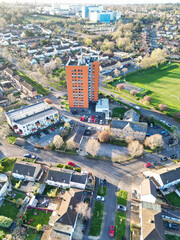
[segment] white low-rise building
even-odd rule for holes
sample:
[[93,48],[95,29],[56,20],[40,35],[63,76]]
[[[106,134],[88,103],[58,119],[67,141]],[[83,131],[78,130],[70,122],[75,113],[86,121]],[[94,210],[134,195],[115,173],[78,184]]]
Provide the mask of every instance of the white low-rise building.
[[6,194],[8,189],[9,184],[8,177],[4,174],[0,174],[0,199],[1,201]]
[[58,122],[59,120],[59,115],[57,110],[53,108],[48,104],[44,102],[40,102],[35,104],[34,104],[20,109],[9,112],[6,113],[6,116],[8,124],[14,129],[14,131],[22,136],[25,136],[33,133],[39,130],[47,127]]
[[109,100],[105,98],[106,99],[99,99],[96,105],[96,112],[101,112],[105,114],[105,119],[109,119]]
[[155,203],[156,201],[157,195],[156,191],[156,187],[154,183],[153,183],[151,179],[144,179],[142,182],[140,187],[141,191],[141,201]]

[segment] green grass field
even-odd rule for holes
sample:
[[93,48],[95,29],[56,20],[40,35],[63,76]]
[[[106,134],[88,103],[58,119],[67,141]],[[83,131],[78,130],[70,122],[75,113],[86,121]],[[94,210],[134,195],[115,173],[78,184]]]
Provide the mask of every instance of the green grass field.
[[117,193],[117,204],[127,205],[127,192],[122,190],[119,190]]
[[19,211],[18,206],[17,208],[16,204],[9,202],[5,200],[4,201],[1,207],[0,208],[0,215],[10,218],[14,220],[15,220]]
[[166,236],[166,240],[180,240],[180,236],[168,235],[164,235]]
[[115,222],[115,239],[117,240],[122,239],[123,235],[125,238],[126,230],[126,213],[124,212],[116,211]]
[[166,197],[173,206],[175,206],[180,207],[180,199],[178,195],[174,192],[171,193],[166,195]]
[[91,222],[89,234],[91,236],[99,236],[101,231],[102,221],[103,219],[104,205],[102,202],[96,201],[95,204],[94,208],[93,215]]
[[169,108],[169,112],[172,114],[176,114],[174,113],[180,112],[180,64],[178,63],[173,63],[169,65],[165,64],[163,65],[158,68],[153,68],[145,70],[141,72],[134,73],[129,75],[126,77],[126,81],[137,86],[145,89],[149,91],[147,93],[152,99],[152,103],[155,107],[162,103],[163,104],[167,105]]

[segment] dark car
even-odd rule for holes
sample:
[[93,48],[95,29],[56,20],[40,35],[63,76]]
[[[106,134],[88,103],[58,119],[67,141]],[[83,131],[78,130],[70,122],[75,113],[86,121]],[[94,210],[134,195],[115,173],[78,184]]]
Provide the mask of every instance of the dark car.
[[43,131],[45,135],[49,134],[50,133],[46,130],[43,130]]
[[162,159],[161,157],[161,162],[167,161],[168,159],[168,157],[163,157]]
[[177,230],[178,232],[179,228],[178,225],[173,223],[168,223],[167,222],[166,227],[170,229]]
[[31,154],[24,154],[24,157],[29,158],[31,158]]
[[178,155],[172,154],[170,157],[171,159],[175,159],[177,156]]

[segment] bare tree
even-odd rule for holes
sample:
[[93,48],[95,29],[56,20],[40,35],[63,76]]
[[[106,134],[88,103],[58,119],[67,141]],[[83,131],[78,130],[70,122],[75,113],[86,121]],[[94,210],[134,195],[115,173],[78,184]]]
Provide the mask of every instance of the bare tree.
[[119,91],[120,90],[124,89],[124,85],[122,84],[117,84],[116,87]]
[[90,218],[91,216],[90,208],[88,207],[88,203],[81,202],[77,204],[75,208],[75,211],[80,214],[82,218]]
[[117,78],[120,74],[120,71],[116,68],[114,71],[114,74]]
[[69,122],[65,122],[67,123],[64,123],[64,127],[67,129],[71,129],[69,128],[71,127]]
[[162,111],[168,111],[168,106],[163,104],[159,104],[159,106],[158,106],[161,112]]
[[73,150],[77,149],[77,145],[74,141],[70,140],[66,142],[66,145],[67,149],[72,150]]
[[124,82],[125,80],[125,74],[127,73],[128,69],[127,68],[123,68],[122,71],[124,74]]
[[89,139],[86,145],[86,152],[87,152],[93,156],[94,157],[97,155],[100,148],[100,143],[95,139]]
[[151,97],[147,95],[145,96],[144,96],[143,100],[144,102],[151,103]]
[[108,132],[104,130],[100,132],[98,136],[99,141],[105,143],[103,142],[108,142],[110,140],[110,136],[109,132]]
[[136,96],[137,92],[135,89],[132,89],[130,92],[131,95]]
[[60,57],[56,57],[55,62],[58,68],[59,67],[62,65],[62,61]]
[[144,145],[152,149],[160,148],[164,146],[164,142],[162,137],[163,136],[159,134],[155,134],[151,136],[146,138],[144,142]]
[[128,151],[130,155],[130,156],[135,157],[141,156],[143,152],[144,149],[143,146],[139,141],[135,140],[136,141],[131,141],[128,145]]
[[63,138],[59,135],[55,135],[53,141],[53,143],[56,148],[56,149],[60,149],[64,143]]

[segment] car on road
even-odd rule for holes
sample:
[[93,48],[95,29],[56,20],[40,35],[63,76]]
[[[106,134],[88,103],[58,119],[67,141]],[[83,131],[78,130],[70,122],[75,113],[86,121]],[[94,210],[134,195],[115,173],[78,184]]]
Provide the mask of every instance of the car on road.
[[24,157],[29,158],[31,158],[31,154],[24,154]]
[[74,167],[75,165],[75,163],[69,161],[67,165],[72,166]]
[[114,226],[110,226],[109,236],[112,237],[114,237],[115,227]]
[[38,157],[34,155],[31,155],[31,158],[34,159],[38,159]]
[[127,206],[121,205],[118,204],[117,206],[117,210],[122,211],[124,211],[125,212],[127,208],[125,207]]
[[56,130],[52,127],[50,128],[53,133],[54,131]]
[[171,160],[172,159],[174,159],[178,156],[174,154],[170,155]]
[[168,157],[162,157],[161,160],[161,162],[167,161],[168,159]]
[[151,163],[146,163],[145,166],[147,168],[151,167]]
[[162,136],[163,135],[167,133],[167,131],[161,131]]
[[168,123],[166,123],[166,127],[167,125],[170,129],[172,126],[172,125]]
[[140,110],[140,107],[138,106],[134,106],[135,109]]
[[171,223],[168,222],[166,225],[166,227],[173,230],[177,230],[178,231],[179,230],[179,226],[177,224]]
[[98,200],[104,202],[105,198],[104,200],[104,197],[97,195],[96,200]]

